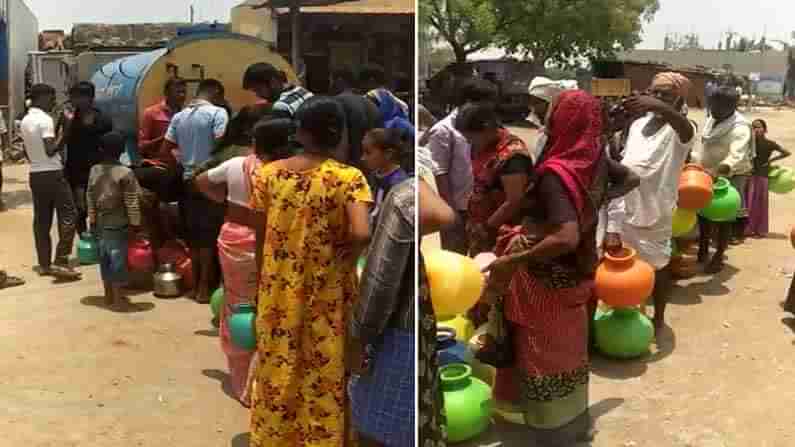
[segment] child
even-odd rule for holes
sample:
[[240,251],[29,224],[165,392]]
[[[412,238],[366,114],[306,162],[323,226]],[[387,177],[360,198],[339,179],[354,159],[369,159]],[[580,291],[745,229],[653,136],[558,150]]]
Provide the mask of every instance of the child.
[[137,232],[141,222],[139,203],[140,187],[133,172],[118,161],[125,148],[124,136],[116,132],[111,132],[104,135],[101,139],[102,162],[91,169],[87,195],[87,205],[90,225],[99,242],[100,269],[105,289],[105,303],[117,310],[123,310],[129,303],[121,292],[122,285],[127,281],[127,263],[128,231]]
[[400,129],[387,129],[379,128],[372,130],[365,135],[363,142],[363,153],[362,160],[368,170],[375,174],[377,181],[374,206],[371,215],[371,228],[377,221],[382,203],[392,187],[409,178],[409,173],[400,166],[409,155],[413,158],[413,141],[408,133]]
[[[751,180],[746,189],[744,199],[749,211],[748,221],[745,230],[745,236],[760,238],[767,236],[769,229],[768,172],[771,164],[790,156],[790,152],[782,148],[775,142],[767,138],[767,123],[761,119],[755,119],[752,124],[753,129],[756,140],[756,155],[753,161],[753,168]],[[779,154],[773,156],[774,152]]]

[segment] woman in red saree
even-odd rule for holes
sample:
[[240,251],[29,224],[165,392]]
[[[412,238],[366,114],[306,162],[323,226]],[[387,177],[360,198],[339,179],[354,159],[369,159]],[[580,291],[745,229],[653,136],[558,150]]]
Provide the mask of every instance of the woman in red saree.
[[[497,272],[512,271],[510,283],[503,297],[504,315],[513,350],[512,367],[498,369],[495,387],[495,396],[501,409],[522,413],[538,446],[572,446],[588,432],[590,424],[588,413],[589,362],[588,357],[588,302],[592,299],[593,277],[596,261],[595,229],[598,209],[607,189],[608,170],[601,139],[601,107],[597,99],[582,91],[570,91],[562,94],[552,109],[548,126],[549,140],[535,167],[525,161],[525,168],[532,173],[523,175],[529,185],[527,197],[534,204],[522,212],[522,226],[502,226],[496,251],[500,256],[488,269]],[[510,172],[521,172],[521,166],[513,166]]]
[[[461,107],[455,122],[456,129],[463,134],[470,144],[472,153],[473,189],[469,204],[467,226],[467,235],[469,243],[469,256],[475,256],[484,252],[493,252],[496,243],[498,230],[500,226],[511,221],[518,214],[519,204],[510,199],[524,197],[527,185],[526,181],[514,175],[504,173],[504,168],[513,160],[521,159],[532,165],[532,157],[524,141],[500,125],[495,105],[491,103],[471,103]],[[520,169],[527,164],[521,163]]]

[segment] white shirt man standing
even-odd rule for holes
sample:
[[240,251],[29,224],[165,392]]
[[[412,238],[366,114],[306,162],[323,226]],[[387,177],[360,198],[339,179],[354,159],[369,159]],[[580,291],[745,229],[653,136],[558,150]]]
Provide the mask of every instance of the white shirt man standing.
[[[745,225],[748,213],[744,201],[746,186],[753,169],[753,161],[756,154],[752,123],[738,112],[739,97],[732,88],[719,88],[713,96],[713,113],[703,129],[702,144],[693,154],[693,162],[701,165],[714,176],[720,176],[728,178],[739,193],[743,202],[738,214],[736,223],[712,223],[700,218],[702,234],[709,234],[713,225],[717,225],[718,233],[718,242],[716,251],[705,269],[706,273],[717,273],[722,270],[725,250],[733,237],[738,244],[744,239]],[[699,261],[707,262],[710,241],[708,237],[702,237],[699,252]]]
[[620,250],[623,243],[635,249],[641,259],[650,264],[657,272],[654,293],[654,322],[657,332],[664,327],[664,314],[672,279],[668,266],[671,255],[672,219],[678,196],[678,184],[681,171],[694,144],[695,128],[682,112],[691,84],[687,78],[677,73],[661,73],[654,78],[650,89],[651,95],[632,96],[625,105],[632,115],[646,115],[633,123],[629,130],[622,163],[641,178],[640,186],[626,195],[611,202],[608,207],[607,232],[605,239],[605,248],[610,254]]
[[[72,125],[71,119],[64,123],[64,132],[56,138],[54,119],[49,115],[55,104],[55,89],[48,85],[38,84],[31,87],[31,97],[32,105],[21,123],[21,131],[30,165],[30,186],[33,198],[34,214],[34,233],[38,259],[38,272],[42,275],[51,275],[66,279],[79,279],[82,275],[69,266],[69,257],[72,253],[77,213],[70,187],[64,175],[62,153]],[[52,258],[52,243],[50,234],[52,222],[57,209],[59,236],[54,262]]]

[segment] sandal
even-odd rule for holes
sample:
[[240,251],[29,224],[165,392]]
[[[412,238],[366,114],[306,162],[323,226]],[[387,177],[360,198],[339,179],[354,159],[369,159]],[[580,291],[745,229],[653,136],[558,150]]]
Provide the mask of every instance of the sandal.
[[24,285],[26,282],[21,278],[12,276],[8,276],[5,271],[0,271],[0,289],[15,287]]

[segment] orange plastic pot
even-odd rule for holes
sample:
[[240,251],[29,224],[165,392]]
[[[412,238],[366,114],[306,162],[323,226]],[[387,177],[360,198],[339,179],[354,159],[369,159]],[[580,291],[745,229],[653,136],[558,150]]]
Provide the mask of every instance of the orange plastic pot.
[[652,294],[655,278],[654,269],[648,264],[638,258],[635,250],[625,246],[617,256],[605,252],[605,257],[596,272],[595,281],[595,292],[597,297],[609,306],[616,308],[637,306],[641,304]]
[[680,176],[678,191],[678,207],[682,209],[696,211],[703,209],[710,204],[713,196],[713,182],[711,177],[701,166],[690,164],[685,166]]

